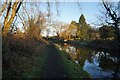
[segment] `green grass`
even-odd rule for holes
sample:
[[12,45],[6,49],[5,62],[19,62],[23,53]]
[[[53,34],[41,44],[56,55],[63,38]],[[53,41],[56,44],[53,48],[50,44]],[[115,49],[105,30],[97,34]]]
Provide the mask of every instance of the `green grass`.
[[[63,64],[65,68],[66,74],[67,74],[66,77],[71,78],[90,78],[91,77],[87,72],[83,70],[81,66],[72,61],[73,60],[69,58],[71,57],[64,51],[60,51],[57,47],[56,49],[58,50],[58,53],[61,57],[64,64]],[[61,63],[60,62],[60,64],[61,64]]]
[[[77,64],[73,62],[70,58],[70,56],[64,51],[60,51],[57,47],[54,49],[57,49],[57,52],[61,58],[61,62],[59,62],[59,66],[60,65],[64,66],[65,74],[64,76],[68,78],[90,78],[90,76],[87,72],[82,69],[82,67],[81,67]],[[24,73],[22,76],[28,78],[40,78],[43,76],[41,76],[43,71],[44,70],[42,70],[45,65],[46,67],[45,61],[46,63],[47,58],[46,60],[48,53],[49,55],[48,51],[47,47],[48,48],[47,46],[44,51],[38,56],[36,56],[37,62],[36,61],[37,65],[33,65],[33,67],[31,71],[29,72]],[[26,66],[28,66],[27,63]]]
[[[29,43],[29,41],[27,44],[26,42],[27,41],[23,41],[21,45],[21,43],[19,43],[19,39],[15,42],[18,43],[12,46],[14,47],[14,49],[9,49],[9,46],[3,47],[3,55],[4,53],[3,57],[4,65],[3,63],[4,70],[3,72],[4,78],[10,78],[8,77],[17,78],[40,78],[42,77],[42,73],[45,71],[43,69],[46,65],[46,60],[48,60],[49,48],[54,50],[56,54],[57,52],[60,57],[60,61],[59,65],[63,67],[65,72],[65,73],[64,77],[65,76],[69,78],[83,78],[90,77],[88,73],[83,70],[79,65],[75,63],[71,60],[69,55],[64,51],[60,51],[57,47],[53,45],[53,48],[48,47],[48,44],[41,42],[42,43],[38,44],[40,42],[35,42],[33,46],[31,42]],[[21,46],[24,45],[24,42],[25,44],[29,46],[28,47]],[[14,46],[18,46],[16,47],[15,48]],[[28,45],[28,43],[30,44]],[[24,51],[23,49],[24,47]],[[5,44],[6,46],[6,43]]]
[[[43,69],[42,71],[43,67],[47,64],[45,64],[47,56],[47,48],[45,48],[44,51],[41,51],[43,52],[38,55],[34,56],[36,59],[36,63],[35,64],[31,64],[32,66],[32,67],[31,71],[23,73],[22,72],[22,77],[25,78],[38,78],[43,77],[41,76],[42,74]],[[27,64],[25,64],[25,66],[30,66]]]

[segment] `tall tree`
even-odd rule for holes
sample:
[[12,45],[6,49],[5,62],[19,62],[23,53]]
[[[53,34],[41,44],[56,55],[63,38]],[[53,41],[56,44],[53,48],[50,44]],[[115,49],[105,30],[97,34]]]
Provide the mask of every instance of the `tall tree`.
[[112,25],[115,29],[115,38],[119,44],[120,41],[120,36],[119,29],[118,25],[120,21],[119,22],[120,18],[117,14],[117,12],[119,8],[120,7],[116,6],[116,3],[105,1],[107,0],[102,0],[103,8],[104,6],[104,12],[105,10],[104,14],[105,18],[104,16],[105,19],[106,17],[105,22]]
[[4,6],[3,4],[2,8],[0,12],[0,16],[1,16],[5,9],[7,4],[7,2],[4,2]]
[[110,38],[114,38],[114,35],[115,31],[114,27],[105,25],[103,25],[103,26],[99,28],[100,37],[104,39]]
[[90,26],[87,32],[89,40],[98,39],[99,37],[99,30],[98,32],[97,28],[93,28]]
[[63,32],[65,30],[66,24],[62,22],[60,22],[54,21],[52,25],[53,27],[53,29],[56,29],[54,31],[56,34],[59,39],[60,37],[61,32]]
[[[80,27],[79,27],[79,23],[76,22],[76,21],[71,21],[71,24],[70,25],[73,25],[76,26],[76,28],[77,30],[74,29],[74,31],[76,31],[75,37],[76,36],[76,38],[80,38]],[[74,32],[75,33],[75,32]]]
[[[12,2],[9,2],[7,10],[7,12],[4,22],[3,35],[5,35],[6,36],[9,31],[10,28],[13,22],[16,15],[16,14],[20,8],[21,5],[23,0],[22,1],[16,0],[13,4],[12,6]],[[10,15],[10,10],[12,10],[12,13]]]
[[88,28],[89,28],[87,23],[86,22],[84,15],[82,14],[79,19],[79,26],[78,30],[79,30],[81,35],[81,39],[87,39],[88,35],[87,37],[87,32]]
[[38,18],[30,18],[30,20],[28,22],[29,27],[27,29],[27,33],[30,37],[38,39],[42,38],[41,37],[40,35],[42,31],[45,27],[44,23],[45,25],[45,17],[41,14],[40,14],[36,17]]

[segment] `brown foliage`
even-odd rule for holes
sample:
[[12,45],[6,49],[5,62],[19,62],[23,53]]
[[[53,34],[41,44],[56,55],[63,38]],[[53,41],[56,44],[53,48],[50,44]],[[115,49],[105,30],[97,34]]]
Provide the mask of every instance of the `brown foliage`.
[[[3,78],[8,77],[18,77],[22,76],[20,74],[24,72],[31,72],[32,66],[32,65],[36,64],[36,56],[41,54],[44,49],[44,48],[46,44],[47,43],[45,43],[42,41],[37,41],[36,39],[32,38],[31,39],[28,35],[24,35],[21,37],[17,34],[13,34],[15,35],[10,35],[6,37],[3,36],[3,45],[2,43],[3,47],[2,46],[3,51],[2,49],[3,57],[2,56],[3,60]],[[25,64],[29,66],[27,66],[23,65]]]

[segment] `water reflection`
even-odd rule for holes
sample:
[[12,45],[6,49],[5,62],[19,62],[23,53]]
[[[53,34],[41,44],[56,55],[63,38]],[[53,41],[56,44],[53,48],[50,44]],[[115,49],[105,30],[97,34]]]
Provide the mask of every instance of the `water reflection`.
[[87,48],[83,48],[71,46],[66,44],[59,44],[60,46],[58,47],[62,49],[60,50],[65,50],[70,56],[73,60],[74,61],[80,65],[82,68],[83,66],[83,69],[89,73],[92,77],[97,78],[115,78],[119,77],[120,79],[120,67],[119,69],[120,60],[118,56],[113,56],[113,53],[111,57],[110,53],[105,52],[101,51],[95,51]]

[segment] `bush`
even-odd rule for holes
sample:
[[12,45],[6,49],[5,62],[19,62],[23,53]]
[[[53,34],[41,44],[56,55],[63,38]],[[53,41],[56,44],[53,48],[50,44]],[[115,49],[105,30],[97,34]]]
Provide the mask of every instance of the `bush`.
[[[42,48],[44,48],[45,43],[41,41],[41,43],[39,40],[39,43],[36,39],[32,38],[28,37],[30,36],[24,35],[21,37],[17,34],[12,34],[14,35],[10,35],[6,37],[3,36],[2,50],[3,58],[2,56],[3,60],[3,78],[13,77],[16,78],[14,77],[18,77],[22,74],[21,73],[28,71],[28,72],[31,71],[32,67],[36,62],[35,56],[36,56],[41,52]],[[40,47],[41,49],[41,50],[39,49]]]

